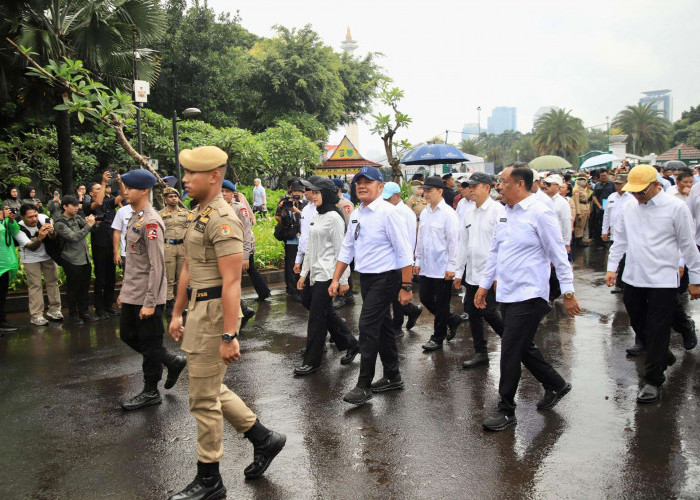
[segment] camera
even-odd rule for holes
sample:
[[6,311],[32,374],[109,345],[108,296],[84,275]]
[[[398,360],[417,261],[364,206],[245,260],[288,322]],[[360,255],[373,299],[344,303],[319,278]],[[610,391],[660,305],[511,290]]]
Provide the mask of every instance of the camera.
[[99,222],[103,221],[105,216],[103,215],[97,215],[99,216],[95,216],[95,221]]
[[16,208],[11,208],[10,206],[9,210],[11,214],[16,215],[18,211],[17,210]]
[[282,208],[286,209],[290,209],[292,208],[294,203],[293,200],[289,199],[285,199],[282,203]]

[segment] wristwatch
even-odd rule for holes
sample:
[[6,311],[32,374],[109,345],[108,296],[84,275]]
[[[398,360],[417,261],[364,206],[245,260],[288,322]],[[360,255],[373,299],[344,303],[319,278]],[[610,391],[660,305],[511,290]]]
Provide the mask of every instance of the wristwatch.
[[412,285],[410,284],[402,284],[401,287],[401,289],[408,292],[412,292]]
[[222,337],[223,342],[228,343],[232,342],[235,339],[239,337],[238,333],[228,334],[230,333],[224,333],[223,332]]
[[574,292],[567,292],[564,294],[564,298],[569,299],[575,298],[574,297]]

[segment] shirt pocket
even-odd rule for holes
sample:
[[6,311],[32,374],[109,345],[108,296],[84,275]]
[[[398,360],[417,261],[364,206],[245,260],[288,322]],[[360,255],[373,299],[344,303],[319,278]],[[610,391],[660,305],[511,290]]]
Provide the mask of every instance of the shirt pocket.
[[192,229],[186,239],[187,243],[187,252],[188,258],[198,261],[203,262],[206,260],[206,249],[204,245],[204,234]]
[[137,232],[132,229],[128,230],[126,237],[126,243],[127,241],[126,250],[126,254],[139,254],[143,253],[140,240],[140,232]]
[[430,223],[427,228],[426,237],[430,238],[428,245],[438,252],[443,252],[447,251],[446,230],[442,224],[438,223]]

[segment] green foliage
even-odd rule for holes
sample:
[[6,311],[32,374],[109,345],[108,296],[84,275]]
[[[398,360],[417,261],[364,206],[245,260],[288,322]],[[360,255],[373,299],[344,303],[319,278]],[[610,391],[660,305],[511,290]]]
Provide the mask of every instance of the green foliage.
[[379,93],[378,97],[381,104],[385,107],[390,108],[390,112],[385,114],[380,111],[372,115],[374,122],[372,125],[371,132],[376,135],[380,136],[384,144],[385,151],[388,161],[392,168],[392,180],[398,183],[402,175],[400,167],[400,158],[404,152],[410,149],[410,143],[406,140],[399,141],[394,139],[399,128],[406,128],[413,121],[410,117],[399,110],[399,104],[404,96],[404,91],[397,87],[390,87],[391,81],[387,78],[381,78],[378,83],[379,87]]
[[662,116],[660,111],[653,109],[651,102],[632,106],[628,106],[617,114],[612,122],[612,126],[622,129],[628,136],[628,148],[634,154],[641,156],[654,152],[663,152],[667,147],[667,135],[670,123]]
[[300,176],[302,172],[319,163],[321,152],[319,148],[302,134],[296,127],[288,123],[281,121],[278,126],[269,128],[257,136],[268,155],[268,164],[265,173],[265,178],[274,186],[279,186],[284,179],[294,176]]
[[533,143],[541,155],[552,154],[573,159],[579,154],[584,151],[587,145],[587,136],[581,119],[571,115],[571,112],[564,109],[557,110],[553,109],[538,119],[535,124]]
[[275,219],[271,215],[268,217],[258,217],[257,224],[253,227],[253,231],[256,241],[255,259],[256,267],[264,268],[281,267],[284,265],[284,244],[276,239],[273,234],[276,223]]
[[671,132],[671,141],[672,145],[677,145],[681,143],[685,143],[700,149],[700,105],[695,107],[691,107],[689,111],[684,111],[681,116],[681,119],[674,123]]

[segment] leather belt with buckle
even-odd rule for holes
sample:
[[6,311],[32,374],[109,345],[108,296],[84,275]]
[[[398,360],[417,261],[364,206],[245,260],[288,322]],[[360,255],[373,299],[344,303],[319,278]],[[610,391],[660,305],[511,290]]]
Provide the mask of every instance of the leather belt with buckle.
[[172,245],[178,245],[184,243],[184,239],[167,239],[166,238],[165,243]]
[[[222,286],[213,287],[201,289],[196,289],[196,301],[204,301],[208,300],[221,298]],[[192,299],[192,288],[188,286],[187,289],[187,293],[188,299]]]

